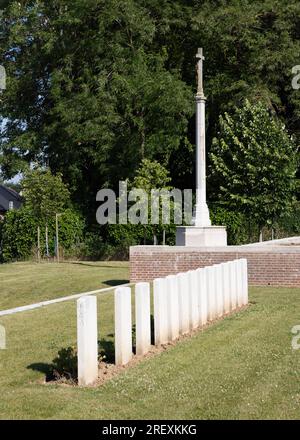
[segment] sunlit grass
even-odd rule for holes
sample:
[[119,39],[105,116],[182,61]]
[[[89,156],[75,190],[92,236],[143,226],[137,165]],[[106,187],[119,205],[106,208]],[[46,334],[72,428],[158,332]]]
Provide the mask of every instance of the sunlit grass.
[[[76,301],[52,305],[46,308],[4,317],[0,321],[7,331],[7,350],[0,351],[0,387],[1,391],[0,418],[129,418],[177,418],[198,419],[291,418],[298,419],[300,415],[300,352],[291,349],[291,328],[296,324],[300,324],[300,289],[268,288],[250,288],[250,298],[253,304],[246,310],[223,320],[190,338],[180,342],[174,347],[127,370],[101,387],[81,389],[77,387],[44,384],[45,372],[60,348],[76,344]],[[99,339],[104,339],[108,345],[113,345],[113,293],[98,295]]]
[[46,263],[39,264],[30,262],[26,262],[0,265],[0,310],[29,304],[64,296],[124,283],[128,281],[128,262],[86,262]]

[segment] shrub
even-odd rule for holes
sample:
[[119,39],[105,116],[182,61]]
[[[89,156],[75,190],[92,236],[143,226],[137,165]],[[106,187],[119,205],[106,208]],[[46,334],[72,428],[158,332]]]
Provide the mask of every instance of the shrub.
[[63,379],[72,380],[76,380],[77,378],[78,365],[77,360],[77,349],[71,346],[66,348],[62,348],[58,353],[57,357],[53,361],[51,368],[51,375],[53,379],[60,380],[65,380]]
[[[45,223],[37,220],[26,206],[18,210],[14,210],[7,212],[1,228],[1,261],[7,262],[14,260],[23,260],[32,256],[34,250],[37,246],[37,227],[40,226],[41,232],[41,245],[42,255],[45,248]],[[68,251],[73,247],[77,245],[82,241],[84,224],[82,219],[73,209],[66,209],[59,219],[59,242],[62,247]],[[48,222],[49,249],[51,254],[54,255],[55,249],[55,217]]]
[[36,242],[37,221],[32,216],[29,210],[23,207],[22,209],[9,211],[6,215],[1,228],[1,261],[6,262],[17,259],[26,259],[31,255],[33,247]]
[[227,230],[227,237],[229,245],[237,245],[247,243],[249,239],[249,226],[247,223],[245,215],[241,213],[235,211],[231,211],[223,207],[215,205],[210,209],[210,213],[212,224],[217,225],[221,225],[226,226]]

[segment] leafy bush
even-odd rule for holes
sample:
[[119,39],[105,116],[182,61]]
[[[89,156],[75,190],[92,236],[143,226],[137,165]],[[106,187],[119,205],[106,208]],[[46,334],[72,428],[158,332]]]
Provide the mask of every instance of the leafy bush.
[[86,233],[82,242],[74,248],[73,246],[70,250],[70,256],[75,257],[82,259],[97,260],[107,260],[113,258],[114,248],[109,244],[104,242],[102,237],[99,232],[86,232]]
[[223,207],[215,205],[210,209],[210,214],[213,225],[219,225],[226,226],[227,230],[227,237],[229,245],[237,245],[247,243],[249,238],[249,225],[247,224],[246,217],[241,213],[235,211],[231,211]]
[[[1,261],[6,262],[14,260],[23,260],[32,256],[37,246],[37,227],[40,226],[41,232],[41,238],[40,236],[42,254],[45,247],[45,223],[37,221],[28,208],[25,206],[19,210],[13,210],[6,213],[1,229]],[[73,209],[66,209],[59,219],[59,244],[67,251],[82,241],[84,224],[82,219]],[[55,249],[55,218],[48,221],[48,226],[49,246],[50,254],[54,255]]]
[[210,155],[211,163],[209,178],[216,200],[229,203],[236,211],[243,213],[249,218],[253,219],[261,228],[265,226],[273,226],[277,218],[290,210],[294,201],[297,187],[296,174],[299,160],[298,153],[298,146],[280,120],[270,115],[269,110],[261,103],[251,104],[247,99],[241,108],[237,108],[232,116],[227,113],[220,117],[220,131],[217,137],[213,139]]
[[158,224],[160,225],[150,225],[152,224],[145,225],[139,224],[135,225],[129,224],[125,225],[119,224],[114,225],[109,225],[107,229],[107,241],[115,247],[122,248],[129,248],[130,246],[148,244],[153,244],[154,240],[154,234],[157,236],[158,244],[162,244],[163,236],[163,231],[165,231],[166,240],[166,244],[173,245],[175,244],[176,229],[176,225],[172,224],[168,225]]
[[[81,216],[75,211],[69,208],[62,213],[62,214],[59,218],[59,242],[62,247],[66,250],[70,249],[75,245],[79,245],[83,238],[84,222]],[[51,247],[53,253],[54,253],[55,243],[55,219],[53,218],[49,224],[49,238],[50,236],[49,244]]]
[[29,210],[25,208],[18,210],[14,210],[7,212],[1,228],[1,261],[6,262],[16,259],[27,259],[32,253],[32,249],[36,242],[37,226],[37,222],[32,216]]

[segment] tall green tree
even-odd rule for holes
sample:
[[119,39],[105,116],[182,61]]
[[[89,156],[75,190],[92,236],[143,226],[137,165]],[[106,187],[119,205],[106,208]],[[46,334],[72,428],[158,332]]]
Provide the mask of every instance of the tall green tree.
[[7,118],[1,141],[2,156],[1,165],[4,175],[11,176],[34,160],[49,166],[53,172],[62,172],[73,196],[85,210],[92,210],[92,202],[99,187],[107,185],[116,186],[119,180],[132,176],[143,158],[156,159],[167,166],[172,151],[178,150],[186,134],[188,120],[193,112],[190,89],[180,78],[180,73],[175,69],[167,70],[168,53],[165,47],[153,47],[156,30],[155,22],[142,2],[131,0],[75,0],[71,2],[64,0],[37,0],[20,2],[13,1],[5,11],[1,29],[2,39],[0,49],[5,58],[5,63],[8,74],[8,86],[5,94],[2,115]]
[[46,255],[49,256],[48,223],[53,220],[56,214],[61,213],[65,210],[68,204],[70,195],[68,189],[62,180],[62,176],[60,174],[52,175],[50,169],[35,169],[33,170],[27,171],[21,183],[22,191],[25,201],[25,205],[32,214],[36,221],[41,221],[46,224],[45,236],[46,238]]
[[119,179],[132,178],[142,159],[157,160],[170,170],[173,184],[178,187],[189,187],[194,184],[194,131],[195,54],[198,46],[203,46],[205,53],[204,76],[207,99],[207,143],[209,147],[217,131],[219,114],[232,110],[247,98],[253,103],[261,101],[281,118],[290,133],[300,137],[300,93],[291,86],[293,66],[299,64],[300,42],[300,2],[296,0],[139,0],[12,0],[2,3],[3,13],[0,19],[0,59],[7,72],[7,88],[1,96],[0,116],[4,125],[0,139],[0,165],[5,178],[11,177],[34,161],[49,166],[54,173],[62,171],[73,198],[93,221],[95,216],[95,193],[103,186],[116,187]]
[[237,109],[233,115],[226,114],[220,117],[220,130],[217,137],[213,141],[210,157],[212,164],[210,171],[210,181],[215,187],[215,198],[225,205],[229,205],[244,213],[261,228],[267,225],[273,226],[274,222],[283,214],[287,213],[293,204],[296,186],[296,174],[298,163],[298,149],[294,141],[288,134],[283,124],[277,119],[273,117],[263,104],[251,105],[247,99],[243,107]]
[[68,189],[64,183],[60,174],[54,175],[51,173],[49,169],[34,169],[27,172],[20,183],[22,190],[22,195],[24,198],[25,204],[35,217],[37,219],[48,220],[56,214],[64,210],[68,206],[70,193]]
[[[131,184],[132,188],[142,189],[147,193],[148,199],[148,229],[152,228],[153,241],[156,245],[158,240],[158,235],[162,235],[163,244],[165,244],[165,237],[166,229],[171,231],[175,224],[167,225],[163,224],[161,210],[162,204],[161,196],[158,202],[159,216],[159,220],[158,224],[151,224],[152,216],[152,211],[153,207],[151,203],[152,190],[167,191],[173,190],[170,184],[171,179],[168,170],[156,161],[151,161],[145,158],[141,163]],[[170,200],[170,211],[174,210],[174,203]],[[172,216],[169,217],[172,221]]]

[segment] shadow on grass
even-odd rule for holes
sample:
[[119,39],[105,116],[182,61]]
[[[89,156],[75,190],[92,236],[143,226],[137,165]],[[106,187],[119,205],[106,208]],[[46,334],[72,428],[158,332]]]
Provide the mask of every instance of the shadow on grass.
[[[94,264],[89,262],[79,261],[64,261],[59,264],[61,264],[80,265],[95,268],[110,268],[115,269],[119,267],[123,267],[124,266],[112,265],[101,263]],[[96,259],[95,261],[97,261]]]
[[126,284],[129,283],[129,280],[126,280],[122,279],[120,280],[108,280],[101,282],[104,284],[110,286],[117,286],[122,284]]
[[[70,345],[69,347],[60,349],[57,355],[53,360],[51,364],[39,362],[28,365],[27,368],[44,374],[46,382],[53,381],[69,381],[76,382],[78,374],[77,349]],[[114,334],[110,333],[98,341],[98,358],[99,362],[103,362],[109,364],[115,364],[115,353]],[[136,353],[136,326],[133,325],[132,330],[133,352]],[[151,314],[151,344],[154,345],[154,319]]]
[[58,355],[53,360],[51,364],[43,363],[34,363],[27,366],[27,368],[36,371],[38,371],[44,374],[46,382],[65,379],[66,380],[77,381],[77,373],[78,369],[77,364],[77,351],[74,347],[70,347],[64,348],[58,351]]
[[53,380],[53,364],[41,363],[34,363],[27,366],[27,369],[31,369],[31,370],[40,372],[44,374],[46,382]]
[[[28,365],[27,368],[44,374],[46,382],[53,381],[61,381],[65,380],[74,382],[77,381],[78,372],[77,349],[70,346],[70,347],[59,349],[57,356],[53,359],[52,363],[43,363],[39,362]],[[110,364],[115,362],[115,352],[114,341],[102,338],[98,342],[98,360]]]

